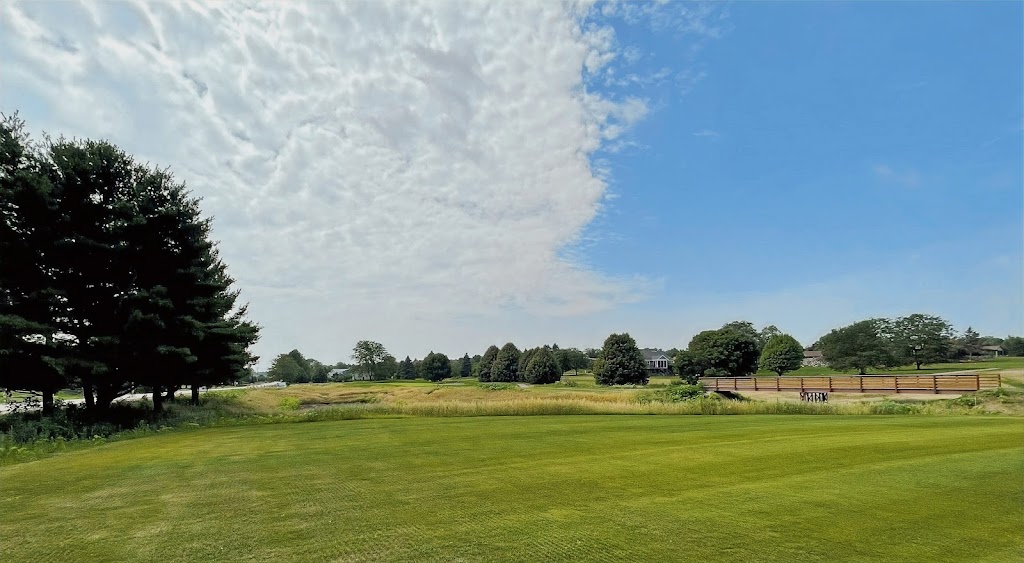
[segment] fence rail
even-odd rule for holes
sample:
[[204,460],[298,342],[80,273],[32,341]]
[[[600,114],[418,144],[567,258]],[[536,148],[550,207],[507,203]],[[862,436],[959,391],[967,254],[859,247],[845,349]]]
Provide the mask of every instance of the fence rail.
[[961,375],[886,375],[798,377],[794,376],[774,377],[724,378],[701,378],[700,380],[706,389],[717,391],[832,392],[857,393],[961,393],[1001,387],[1001,374],[963,374]]

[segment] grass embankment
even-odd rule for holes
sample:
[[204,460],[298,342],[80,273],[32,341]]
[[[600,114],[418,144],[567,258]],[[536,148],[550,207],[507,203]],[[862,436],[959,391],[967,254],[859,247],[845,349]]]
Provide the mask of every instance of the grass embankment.
[[1018,524],[1024,519],[1024,431],[1019,419],[980,417],[694,417],[548,417],[369,420],[206,429],[110,444],[32,463],[0,468],[0,529],[5,561],[100,560],[135,561],[511,561],[1019,561],[1024,545]]
[[[885,374],[928,375],[936,373],[1000,369],[1024,369],[1024,357],[1000,357],[968,362],[959,362],[925,365],[919,370],[913,365],[878,370],[874,369],[868,370],[868,374]],[[846,375],[857,374],[856,370],[838,371],[825,366],[807,366],[786,374],[786,376],[799,376]],[[756,376],[773,377],[777,375],[773,372],[763,370],[758,372]]]

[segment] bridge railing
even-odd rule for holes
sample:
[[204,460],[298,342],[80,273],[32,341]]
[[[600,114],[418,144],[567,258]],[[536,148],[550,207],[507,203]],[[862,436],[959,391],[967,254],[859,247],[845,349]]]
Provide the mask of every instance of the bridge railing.
[[852,393],[961,393],[1001,387],[1001,377],[998,373],[994,374],[974,374],[942,375],[885,375],[815,376],[811,377],[795,376],[772,377],[720,378],[709,377],[699,379],[706,389],[717,391],[835,392]]

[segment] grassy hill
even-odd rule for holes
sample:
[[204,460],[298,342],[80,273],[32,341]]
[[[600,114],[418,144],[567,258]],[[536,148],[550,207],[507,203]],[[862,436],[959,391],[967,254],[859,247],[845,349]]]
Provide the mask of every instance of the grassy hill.
[[1019,526],[1024,517],[1024,427],[1016,417],[750,416],[731,417],[609,416],[410,418],[244,426],[176,432],[109,444],[0,469],[0,531],[5,561],[97,560],[140,561],[399,561],[662,561],[1019,561],[1024,545]]

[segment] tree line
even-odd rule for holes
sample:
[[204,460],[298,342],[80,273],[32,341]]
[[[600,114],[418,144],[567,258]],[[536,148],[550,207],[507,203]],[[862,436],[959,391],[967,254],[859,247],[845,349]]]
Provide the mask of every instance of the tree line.
[[0,116],[0,383],[0,388],[37,392],[42,396],[44,414],[52,412],[54,392],[67,387],[82,387],[87,409],[103,413],[117,396],[141,387],[152,393],[155,410],[182,385],[190,385],[197,401],[199,387],[236,381],[256,359],[248,350],[258,337],[259,327],[246,319],[246,306],[238,303],[238,293],[211,237],[211,220],[202,216],[199,201],[167,170],[146,166],[107,141],[56,139],[34,144],[29,138],[23,122],[16,116]]

